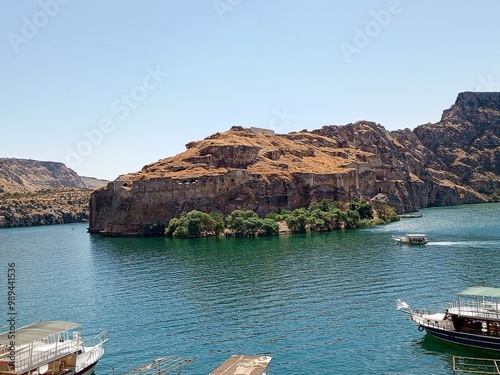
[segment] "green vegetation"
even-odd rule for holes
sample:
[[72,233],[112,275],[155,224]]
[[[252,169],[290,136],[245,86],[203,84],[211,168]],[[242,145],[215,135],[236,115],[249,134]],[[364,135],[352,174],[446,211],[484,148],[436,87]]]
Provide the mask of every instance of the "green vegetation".
[[300,208],[292,211],[284,210],[280,213],[271,213],[265,218],[261,218],[253,211],[234,210],[225,218],[216,212],[210,214],[195,210],[183,214],[178,218],[171,219],[168,226],[158,223],[144,226],[141,236],[148,237],[165,235],[171,237],[185,238],[216,237],[225,236],[242,237],[274,236],[279,234],[279,223],[286,223],[289,231],[293,233],[322,232],[342,229],[365,228],[375,225],[400,220],[394,208],[387,205],[375,210],[368,201],[362,198],[355,198],[347,205],[347,209],[343,210],[339,207],[339,202],[330,201],[325,199],[313,203],[307,208]]
[[226,226],[230,234],[236,237],[274,236],[279,234],[279,228],[277,223],[271,219],[267,218],[263,219],[259,218],[257,214],[250,210],[245,211],[239,210],[235,210],[226,217]]
[[377,214],[377,219],[374,224],[383,224],[391,222],[399,221],[399,217],[397,213],[394,208],[389,206],[390,205],[383,205],[381,208],[376,210]]
[[170,221],[168,226],[164,231],[164,235],[183,238],[191,238],[204,237],[219,236],[224,230],[224,222],[221,214],[209,214],[195,210],[194,210],[183,214],[178,218],[174,218]]

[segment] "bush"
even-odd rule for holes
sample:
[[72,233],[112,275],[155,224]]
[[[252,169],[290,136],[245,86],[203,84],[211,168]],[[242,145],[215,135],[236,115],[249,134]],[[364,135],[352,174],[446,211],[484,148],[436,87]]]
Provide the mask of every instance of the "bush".
[[259,218],[255,212],[250,210],[245,211],[239,210],[235,210],[226,217],[226,225],[227,227],[235,237],[244,237],[267,236],[279,234],[279,228],[277,222],[269,218],[263,219]]
[[305,233],[307,229],[307,225],[309,217],[309,213],[305,208],[300,208],[290,212],[285,212],[283,215],[286,222],[290,231],[294,233]]
[[348,209],[345,213],[346,215],[345,226],[348,230],[349,229],[357,228],[359,223],[361,219],[359,212],[355,210]]
[[224,224],[221,216],[216,214],[211,215],[195,210],[190,211],[190,212],[183,214],[178,218],[171,219],[168,226],[165,230],[165,235],[182,238],[191,238],[217,236],[224,231]]
[[362,198],[353,198],[351,202],[350,201],[349,209],[355,211],[359,212],[360,219],[373,219],[373,208],[369,202]]
[[384,206],[377,210],[377,216],[380,222],[382,223],[386,223],[398,221],[401,219],[394,208],[388,205],[384,205]]
[[[280,213],[269,213],[265,219],[260,218],[253,210],[236,210],[232,212],[224,219],[221,214],[208,214],[195,210],[183,214],[178,218],[171,219],[168,226],[164,231],[165,235],[175,237],[188,238],[218,236],[225,232],[236,237],[272,236],[280,234],[278,222],[285,221],[291,233],[298,233],[330,231],[346,228],[366,228],[375,225],[373,218],[373,208],[368,201],[362,198],[355,198],[350,202],[347,210],[340,209],[338,202],[326,200],[312,202],[308,208],[299,208],[292,211],[284,210]],[[385,222],[399,220],[397,213],[392,207],[386,205],[377,211],[377,220]],[[148,227],[144,229],[145,234],[152,232],[156,233],[158,229]]]

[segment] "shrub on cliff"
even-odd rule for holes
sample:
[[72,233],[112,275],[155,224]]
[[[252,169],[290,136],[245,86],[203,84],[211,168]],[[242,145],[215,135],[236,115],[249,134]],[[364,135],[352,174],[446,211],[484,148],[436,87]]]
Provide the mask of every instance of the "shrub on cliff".
[[[280,213],[269,213],[265,219],[260,218],[253,210],[236,210],[230,213],[225,219],[219,214],[209,214],[194,210],[183,214],[178,218],[171,219],[168,226],[164,231],[165,236],[188,238],[218,236],[222,234],[239,237],[273,236],[279,234],[279,222],[285,221],[291,233],[298,233],[332,231],[340,229],[365,228],[375,225],[373,218],[373,208],[369,202],[361,198],[355,198],[350,203],[347,210],[340,209],[337,202],[324,199],[313,203],[307,208],[299,208],[292,211],[284,210]],[[398,220],[399,218],[395,210],[388,206],[377,211],[377,223]]]
[[164,234],[167,236],[186,238],[207,237],[220,235],[224,229],[224,224],[221,216],[216,214],[208,215],[210,214],[195,210],[190,211],[190,212],[183,214],[178,218],[174,218],[170,220],[168,227],[164,230]]
[[226,226],[229,231],[229,233],[237,237],[244,237],[267,236],[280,234],[278,224],[271,219],[268,218],[264,219],[259,218],[256,212],[249,210],[245,211],[239,210],[235,210],[226,217]]
[[356,198],[351,201],[347,210],[342,210],[338,208],[338,202],[333,201],[329,201],[325,199],[317,202],[312,202],[308,209],[302,208],[296,209],[292,211],[287,210],[283,210],[281,214],[273,217],[276,219],[280,218],[286,221],[289,229],[292,233],[320,232],[325,231],[331,231],[344,228],[348,229],[357,228],[366,228],[374,225],[373,218],[373,209],[369,202],[363,199]]
[[376,220],[376,224],[383,224],[391,222],[399,221],[400,220],[399,216],[394,208],[389,206],[390,205],[385,205],[380,208],[376,210],[376,214],[377,218]]
[[373,208],[371,204],[369,202],[362,198],[354,197],[351,201],[349,205],[349,209],[353,211],[357,211],[359,213],[360,219],[360,220],[367,219],[373,219]]

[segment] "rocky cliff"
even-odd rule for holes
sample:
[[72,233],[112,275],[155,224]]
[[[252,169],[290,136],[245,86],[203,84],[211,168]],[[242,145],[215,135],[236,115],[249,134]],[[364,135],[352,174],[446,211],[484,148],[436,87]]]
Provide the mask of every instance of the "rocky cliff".
[[0,158],[0,228],[64,223],[83,222],[89,221],[89,202],[91,191],[109,182],[93,178],[79,176],[76,172],[59,162],[43,161],[9,158]]
[[358,195],[369,199],[382,194],[399,213],[411,212],[423,207],[481,202],[489,201],[494,190],[500,187],[499,167],[500,93],[465,93],[459,94],[455,104],[444,112],[441,122],[419,126],[412,131],[408,129],[389,132],[379,124],[363,121],[341,126],[325,126],[318,130],[278,134],[266,129],[234,127],[228,131],[212,135],[200,141],[187,143],[185,152],[146,166],[141,171],[124,175],[93,193],[90,202],[90,232],[112,235],[138,235],[144,225],[159,222],[167,223],[173,217],[193,209],[226,214],[235,209],[248,209],[256,211],[259,215],[307,206],[313,201],[324,198],[346,201]]

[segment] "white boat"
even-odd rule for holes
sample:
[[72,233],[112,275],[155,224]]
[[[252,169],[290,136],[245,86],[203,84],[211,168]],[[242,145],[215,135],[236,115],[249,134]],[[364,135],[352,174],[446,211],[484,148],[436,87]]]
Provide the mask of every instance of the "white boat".
[[469,346],[494,350],[500,350],[500,288],[479,286],[469,288],[457,294],[456,301],[448,305],[444,312],[433,313],[424,311],[412,310],[408,304],[399,300],[397,306],[398,310],[409,314],[410,319],[418,326],[418,331],[424,331],[442,340]]
[[397,242],[401,244],[424,244],[428,243],[428,239],[426,235],[424,234],[405,234],[407,235],[399,236],[400,237],[393,236],[393,239]]
[[108,334],[106,330],[89,341],[84,341],[80,335],[80,324],[64,321],[45,321],[18,328],[11,326],[8,332],[0,334],[0,375],[29,375],[33,374],[62,375],[90,375],[97,363],[104,353],[103,345],[108,339]]

